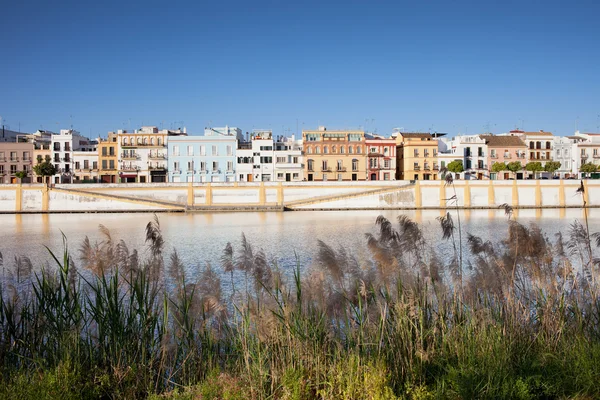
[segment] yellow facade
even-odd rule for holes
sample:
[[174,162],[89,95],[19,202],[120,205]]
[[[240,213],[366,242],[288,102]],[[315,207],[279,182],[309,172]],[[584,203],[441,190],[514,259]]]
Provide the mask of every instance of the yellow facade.
[[[33,165],[37,165],[37,164],[47,160],[51,160],[52,154],[50,148],[50,144],[38,144],[34,144],[33,157]],[[43,183],[43,176],[37,176],[34,171],[32,173],[33,177],[33,181],[39,183]]]
[[109,131],[108,139],[101,139],[98,144],[98,169],[99,181],[102,183],[118,183],[118,134]]
[[364,131],[329,131],[322,126],[317,131],[303,131],[303,145],[305,165],[303,170],[307,181],[364,181],[367,177],[366,167],[367,163]]
[[436,180],[439,172],[437,161],[438,142],[428,133],[399,133],[396,139],[397,147],[397,179],[402,180]]

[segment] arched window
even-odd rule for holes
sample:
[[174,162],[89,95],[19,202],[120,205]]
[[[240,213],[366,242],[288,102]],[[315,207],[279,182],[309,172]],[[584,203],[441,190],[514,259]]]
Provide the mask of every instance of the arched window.
[[308,147],[307,150],[307,154],[312,154],[312,147]]
[[357,146],[356,151],[357,154],[361,154],[362,152],[362,148],[361,146]]
[[315,154],[320,154],[320,148],[321,147],[317,146],[315,148]]
[[353,146],[349,146],[348,149],[348,154],[353,154]]
[[389,149],[390,148],[386,147],[384,149],[384,154],[386,157],[389,153]]
[[128,139],[129,138],[125,137],[123,139],[123,145],[127,145],[128,141]]
[[154,138],[151,138],[150,142],[153,147],[154,145]]
[[138,137],[137,140],[137,142],[140,146],[142,143],[142,138]]
[[157,145],[160,146],[161,146],[162,141],[160,137],[157,139]]
[[145,137],[143,139],[143,144],[146,145],[148,144],[148,139],[149,138]]
[[325,145],[324,147],[323,145],[323,154],[327,154],[329,153],[328,148],[329,147]]
[[314,169],[314,160],[310,159],[308,161],[308,171],[313,171]]
[[337,150],[336,146],[334,145],[332,145],[332,154],[336,154]]
[[345,154],[345,148],[342,144],[342,146],[340,146],[340,154]]

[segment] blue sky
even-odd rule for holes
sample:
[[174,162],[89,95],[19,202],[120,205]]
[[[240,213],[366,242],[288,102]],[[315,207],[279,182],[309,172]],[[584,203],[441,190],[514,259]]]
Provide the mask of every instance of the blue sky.
[[395,126],[411,130],[457,133],[505,132],[518,126],[530,130],[543,129],[561,135],[571,134],[577,126],[584,131],[596,131],[600,121],[600,5],[594,1],[409,1],[194,1],[94,2],[93,6],[84,1],[23,1],[3,1],[0,21],[0,114],[11,129],[23,131],[74,127],[89,136],[105,136],[109,130],[155,125],[168,128],[186,125],[189,133],[200,134],[205,126],[239,126],[243,131],[268,127],[281,135],[325,125],[331,128],[366,128],[387,135]]

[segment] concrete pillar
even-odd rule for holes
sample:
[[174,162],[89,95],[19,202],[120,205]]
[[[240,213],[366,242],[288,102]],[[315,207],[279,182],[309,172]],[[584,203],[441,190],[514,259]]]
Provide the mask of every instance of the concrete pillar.
[[586,206],[588,207],[590,206],[589,195],[589,185],[587,180],[583,180],[584,190],[584,198]]
[[259,204],[262,205],[266,205],[266,191],[265,187],[264,182],[262,182],[260,183],[259,192]]
[[15,211],[18,212],[22,211],[22,198],[23,190],[22,185],[23,184],[19,183],[16,189],[16,198]]
[[278,186],[277,193],[277,204],[279,205],[283,205],[284,203],[284,197],[283,184],[281,181]]
[[205,191],[205,204],[209,206],[212,205],[213,201],[212,194],[212,188],[211,183],[207,183],[207,185]]
[[559,206],[564,208],[566,204],[565,195],[564,179],[560,179],[559,182],[559,194],[558,192],[559,200]]
[[189,182],[188,184],[187,195],[187,205],[189,206],[193,206],[194,204],[194,193],[193,182]]
[[471,191],[470,186],[468,181],[464,181],[465,185],[464,190],[464,202],[463,206],[466,207],[470,207],[471,205]]
[[421,192],[420,181],[416,179],[414,188],[415,192],[415,206],[418,208],[422,207],[422,199]]
[[541,207],[542,205],[542,198],[541,185],[541,181],[539,180],[536,181],[535,198],[535,203],[536,207]]
[[518,191],[517,180],[514,180],[513,182],[512,193],[512,207],[516,208],[517,207],[519,206],[519,198]]
[[494,182],[493,180],[489,180],[488,193],[488,206],[492,207],[496,205],[495,198]]
[[47,211],[49,210],[49,187],[47,183],[46,183],[42,189],[42,211],[46,212]]
[[439,198],[440,204],[440,208],[446,208],[447,206],[447,200],[446,202],[447,197],[446,192],[446,188],[445,181],[440,181],[440,187],[439,194],[440,200]]

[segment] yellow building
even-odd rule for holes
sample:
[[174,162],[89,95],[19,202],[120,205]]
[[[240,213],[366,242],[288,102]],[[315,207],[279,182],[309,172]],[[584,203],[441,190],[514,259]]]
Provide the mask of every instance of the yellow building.
[[365,181],[367,176],[366,165],[366,152],[364,131],[329,131],[324,127],[319,127],[318,131],[302,131],[305,163],[304,170],[304,175],[308,181]]
[[[50,143],[34,143],[33,158],[33,165],[36,165],[44,161],[50,161],[52,154],[50,148]],[[33,181],[39,183],[43,183],[43,176],[37,176],[33,171]]]
[[118,183],[118,135],[113,132],[109,132],[107,139],[100,139],[98,143],[98,172],[100,183]]
[[397,179],[402,180],[436,180],[439,170],[437,162],[438,141],[433,138],[431,134],[427,133],[405,133],[399,132],[396,138],[397,150]]

